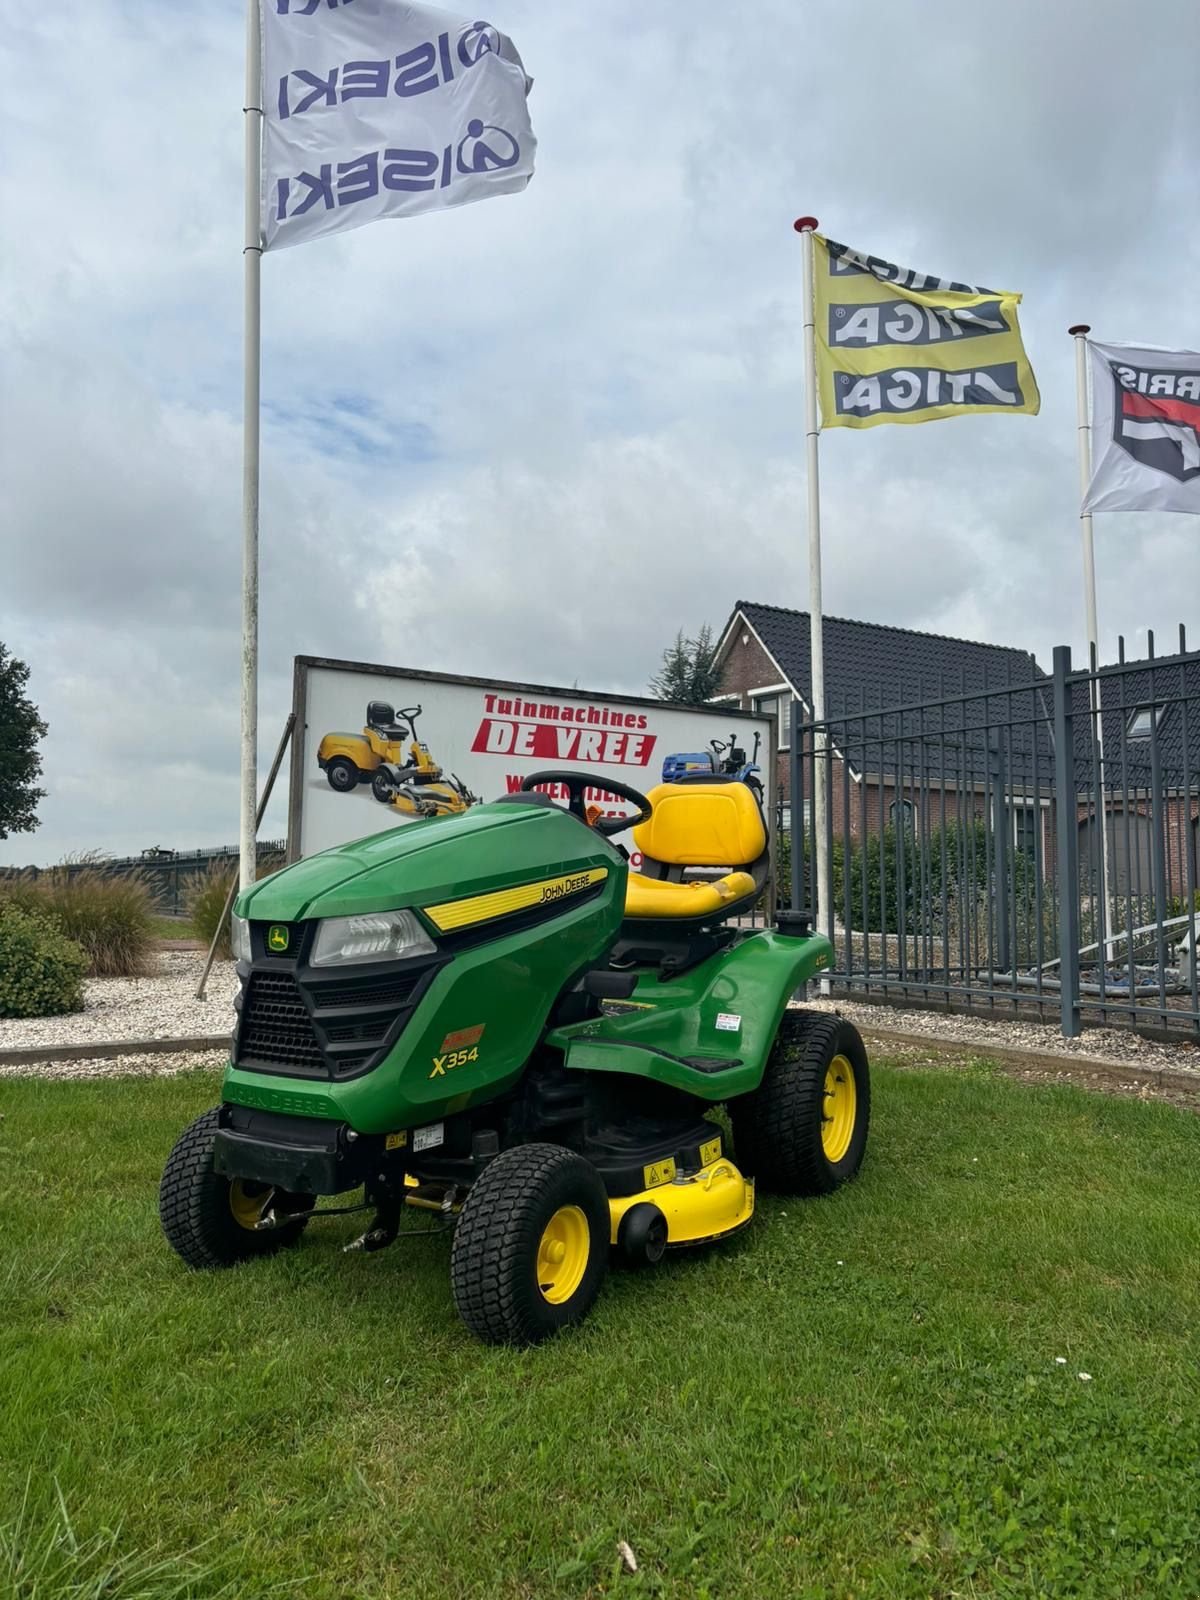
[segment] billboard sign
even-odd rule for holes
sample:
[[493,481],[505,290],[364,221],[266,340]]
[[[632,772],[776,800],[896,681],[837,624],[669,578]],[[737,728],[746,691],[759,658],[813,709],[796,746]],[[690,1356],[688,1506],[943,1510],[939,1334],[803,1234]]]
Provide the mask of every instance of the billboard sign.
[[723,706],[689,708],[648,699],[554,687],[509,683],[313,657],[296,657],[294,681],[295,732],[292,749],[288,850],[290,860],[428,816],[455,812],[519,789],[528,774],[554,768],[588,775],[587,803],[607,815],[632,814],[633,807],[604,788],[606,777],[645,793],[661,782],[664,759],[685,752],[705,752],[718,742],[718,760],[730,760],[735,749],[762,768],[757,776],[770,806],[774,763],[773,723]]

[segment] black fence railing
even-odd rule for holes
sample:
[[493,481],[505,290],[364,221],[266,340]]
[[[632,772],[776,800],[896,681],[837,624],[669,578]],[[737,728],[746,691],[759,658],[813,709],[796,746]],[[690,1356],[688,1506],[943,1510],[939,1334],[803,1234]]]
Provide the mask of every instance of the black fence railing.
[[[1054,651],[1054,673],[978,684],[940,682],[932,693],[841,707],[822,723],[804,722],[794,706],[790,856],[802,867],[800,902],[813,905],[818,836],[817,783],[825,785],[823,843],[829,860],[830,904],[815,907],[817,924],[834,942],[833,990],[862,998],[1059,1019],[1068,1036],[1087,1024],[1123,1024],[1168,1037],[1200,1036],[1196,949],[1200,919],[1200,654],[1188,652],[1182,629],[1178,654],[1147,659],[1075,670],[1067,647]],[[789,883],[781,872],[781,903],[789,898]]]

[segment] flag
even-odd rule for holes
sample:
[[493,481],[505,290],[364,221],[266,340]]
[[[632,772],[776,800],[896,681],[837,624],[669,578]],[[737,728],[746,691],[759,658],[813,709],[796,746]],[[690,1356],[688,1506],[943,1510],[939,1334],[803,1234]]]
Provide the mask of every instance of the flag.
[[524,189],[531,176],[536,145],[526,101],[531,82],[511,41],[488,22],[460,18],[432,7],[391,0],[260,0],[263,55],[263,112],[262,230],[265,249],[277,249],[387,217],[408,216]]
[[1091,359],[1093,474],[1081,512],[1149,510],[1200,513],[1200,352],[1088,341]]
[[822,426],[864,428],[887,422],[914,423],[974,413],[1004,411],[1036,415],[1041,404],[1036,382],[1022,343],[1016,310],[1021,295],[986,289],[914,272],[814,234],[815,289],[815,332]]

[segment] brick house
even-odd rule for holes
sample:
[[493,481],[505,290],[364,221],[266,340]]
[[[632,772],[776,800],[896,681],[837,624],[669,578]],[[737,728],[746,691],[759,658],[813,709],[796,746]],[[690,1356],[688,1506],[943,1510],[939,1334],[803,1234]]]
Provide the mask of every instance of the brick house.
[[[839,749],[835,738],[829,803],[835,836],[857,836],[903,819],[911,823],[915,809],[929,805],[931,827],[944,804],[982,816],[996,787],[994,725],[1003,725],[1003,787],[1013,846],[1037,858],[1043,872],[1053,874],[1055,849],[1054,772],[1051,680],[1026,650],[830,616],[824,619],[827,717],[861,733],[863,712],[915,707],[885,720],[893,736]],[[1152,768],[1157,762],[1163,815],[1165,887],[1170,897],[1200,883],[1200,660],[1166,658],[1127,665],[1103,685],[1104,779],[1113,893],[1141,898],[1152,891],[1155,846],[1152,818]],[[779,754],[777,792],[788,816],[790,709],[794,699],[811,715],[810,620],[808,612],[738,600],[720,636],[716,654],[721,686],[717,697],[775,720]],[[1086,683],[1075,684],[1073,700],[1076,781],[1081,794],[1098,789]],[[1098,877],[1099,839],[1095,805],[1081,800],[1077,809],[1081,878]],[[976,697],[961,713],[964,725],[943,739],[937,721],[921,709],[961,694]]]

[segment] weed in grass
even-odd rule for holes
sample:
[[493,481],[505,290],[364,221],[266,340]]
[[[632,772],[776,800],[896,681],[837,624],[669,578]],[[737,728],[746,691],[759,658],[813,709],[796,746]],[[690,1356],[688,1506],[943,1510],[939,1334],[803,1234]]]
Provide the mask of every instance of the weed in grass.
[[[296,1250],[222,1274],[188,1274],[164,1247],[154,1214],[158,1174],[178,1129],[218,1096],[214,1076],[96,1082],[5,1081],[0,1221],[4,1316],[0,1325],[0,1504],[19,1502],[23,1480],[60,1483],[78,1529],[120,1528],[123,1548],[213,1563],[200,1593],[291,1593],[319,1600],[514,1600],[650,1593],[676,1600],[1031,1600],[1195,1600],[1200,1532],[1200,1420],[1194,1402],[1200,1225],[1194,1198],[1200,1119],[1175,1110],[972,1074],[876,1070],[871,1149],[860,1180],[824,1202],[763,1199],[753,1226],[719,1248],[671,1255],[653,1274],[612,1273],[593,1315],[578,1333],[532,1351],[488,1350],[469,1339],[452,1312],[445,1237],[416,1236],[377,1256],[341,1254],[360,1218],[313,1223]],[[636,1553],[638,1572],[618,1571],[620,1540]]]

